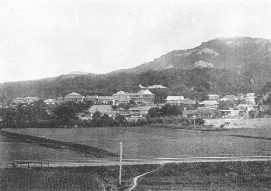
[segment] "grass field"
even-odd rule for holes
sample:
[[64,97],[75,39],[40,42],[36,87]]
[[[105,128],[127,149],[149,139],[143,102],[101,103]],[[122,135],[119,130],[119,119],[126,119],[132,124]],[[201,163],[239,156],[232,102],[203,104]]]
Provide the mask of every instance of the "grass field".
[[[55,190],[76,191],[96,191],[100,191],[104,188],[116,188],[118,183],[119,167],[117,166],[113,166],[109,167],[76,167],[42,168],[22,168],[0,169],[0,191],[9,191],[18,190],[22,191],[35,190],[46,190],[50,191]],[[133,177],[151,170],[157,168],[158,165],[140,165],[136,166],[127,166],[123,167],[123,182],[131,183]]]
[[184,164],[169,164],[165,165],[162,169],[151,174],[147,175],[140,180],[139,185],[136,190],[140,190],[175,191],[184,190],[186,191],[211,190],[218,191],[216,190],[235,191],[251,191],[260,190],[265,191],[271,189],[271,184],[270,180],[271,176],[271,167],[270,162],[226,162],[222,163],[206,163]]
[[[145,126],[143,127],[121,127],[99,128],[93,128],[53,129],[10,129],[10,131],[58,140],[74,142],[109,151],[118,154],[119,152],[119,142],[123,142],[123,153],[125,158],[159,158],[188,156],[207,156],[230,155],[271,155],[271,144],[270,140],[254,139],[228,136],[228,134],[248,133],[243,129],[238,130],[236,129],[229,132],[193,132],[174,129],[149,127]],[[268,135],[271,131],[268,129],[261,129],[262,133]]]
[[[172,164],[166,164],[156,172],[146,175],[139,179],[138,185],[134,190],[149,191],[147,190],[168,191],[184,190],[188,191],[209,190],[242,191],[267,190],[271,190],[271,162],[219,162],[215,163],[194,163]],[[52,168],[10,169],[0,169],[0,190],[6,191],[11,190],[34,190],[65,190],[70,191],[75,190],[79,191],[91,190],[91,191],[107,189],[111,188],[116,190],[118,182],[118,166],[112,166],[108,167],[76,167],[71,168],[67,167]],[[134,177],[157,168],[159,165],[139,165],[135,166],[123,166],[123,182],[131,185]]]
[[99,191],[103,189],[93,174],[83,173],[75,173],[67,171],[57,171],[51,170],[47,171],[43,170],[23,169],[5,169],[7,170],[0,169],[0,190],[6,191],[21,190],[19,191],[36,190],[65,190],[69,191],[80,190],[88,190]]

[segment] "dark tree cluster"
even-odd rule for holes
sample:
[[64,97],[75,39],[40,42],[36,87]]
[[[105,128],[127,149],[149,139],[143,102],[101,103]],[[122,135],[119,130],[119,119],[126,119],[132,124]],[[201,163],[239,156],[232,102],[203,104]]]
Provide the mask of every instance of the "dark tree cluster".
[[46,108],[46,106],[43,101],[39,101],[32,104],[28,105],[26,105],[20,104],[15,107],[3,108],[1,108],[0,114],[3,121],[2,122],[2,126],[6,127],[7,128],[17,128],[15,127],[24,128],[28,127],[30,128],[35,127],[42,124],[46,121],[50,119],[50,117],[48,113],[45,108]]
[[177,116],[182,114],[183,108],[182,106],[174,106],[167,104],[165,105],[160,108],[156,107],[150,108],[150,110],[148,112],[148,116],[152,118],[156,117],[167,116]]

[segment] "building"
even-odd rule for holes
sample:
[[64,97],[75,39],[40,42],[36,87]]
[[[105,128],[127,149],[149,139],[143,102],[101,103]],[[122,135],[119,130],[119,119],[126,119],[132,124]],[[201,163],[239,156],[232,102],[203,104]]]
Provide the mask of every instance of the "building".
[[182,96],[166,96],[168,97],[164,100],[166,100],[166,104],[172,105],[176,105],[180,106],[181,105],[188,106],[192,106],[196,104],[196,101],[186,98],[185,98]]
[[257,110],[257,106],[253,104],[239,104],[237,107],[238,110],[241,111],[249,111],[247,112],[252,111],[256,111]]
[[98,101],[98,95],[88,95],[85,97],[85,101],[90,101],[94,103],[95,105]]
[[37,97],[25,97],[23,98],[17,98],[13,100],[11,104],[13,105],[22,104],[31,104],[41,99]]
[[40,98],[38,97],[26,97],[24,98],[25,102],[25,103],[30,104],[40,100]]
[[168,97],[164,100],[166,100],[166,104],[173,105],[179,105],[183,104],[184,98],[183,96],[166,96]]
[[114,97],[112,96],[98,96],[97,100],[98,102],[99,103],[108,105],[112,105],[114,102]]
[[33,103],[40,100],[40,98],[38,97],[24,97],[25,102],[29,104],[32,103]]
[[199,118],[215,118],[216,116],[216,114],[214,110],[207,107],[199,107],[195,110],[183,110],[183,116],[186,117],[190,117],[195,116]]
[[139,106],[137,107],[132,107],[129,109],[131,117],[143,117],[147,115],[149,110],[151,107],[149,106]]
[[256,97],[254,93],[247,93],[245,97],[245,102],[248,104],[255,104],[255,101]]
[[213,109],[218,109],[219,107],[219,103],[215,100],[206,100],[199,103],[199,104],[205,107]]
[[113,94],[114,98],[114,103],[115,105],[131,103],[129,102],[132,100],[138,105],[144,105],[144,106],[153,104],[154,102],[155,95],[147,89],[143,89],[145,90],[140,90],[139,92],[135,93],[130,93],[122,91],[120,91],[115,94]]
[[54,105],[56,103],[56,99],[45,99],[44,102],[45,104],[50,105]]
[[59,104],[64,102],[65,101],[63,97],[58,97],[56,101],[56,103],[58,103]]
[[64,100],[67,102],[71,101],[74,102],[82,102],[84,100],[84,96],[81,95],[77,93],[73,92],[74,93],[71,93],[65,96]]
[[14,99],[11,103],[13,105],[24,104],[25,102],[24,98],[18,98]]
[[90,107],[88,111],[91,115],[91,116],[96,112],[98,111],[103,114],[107,114],[110,117],[114,117],[116,114],[125,115],[129,114],[129,111],[121,108],[117,109],[113,109],[111,105],[94,105]]
[[142,90],[137,93],[130,93],[130,97],[132,101],[133,100],[137,105],[152,105],[154,103],[155,95],[147,89],[143,90]]
[[209,94],[207,95],[209,100],[219,100],[219,95],[213,94]]
[[235,118],[240,117],[240,110],[230,109],[228,110],[220,110],[221,114],[222,114],[222,118]]
[[113,95],[114,105],[118,105],[130,103],[131,97],[130,93],[122,91],[120,91],[114,94]]

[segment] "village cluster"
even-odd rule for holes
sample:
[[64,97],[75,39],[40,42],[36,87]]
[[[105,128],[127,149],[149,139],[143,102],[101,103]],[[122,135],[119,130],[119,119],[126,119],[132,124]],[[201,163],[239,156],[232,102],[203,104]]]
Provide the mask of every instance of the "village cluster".
[[[163,103],[159,103],[156,99],[156,95],[147,88],[140,85],[141,90],[135,93],[131,93],[120,91],[112,95],[108,96],[89,95],[85,96],[75,92],[69,94],[64,97],[60,97],[56,99],[48,99],[42,100],[48,105],[57,105],[66,102],[92,102],[93,104],[86,112],[77,113],[77,117],[82,120],[87,120],[91,119],[93,114],[98,111],[103,114],[106,114],[113,118],[116,114],[125,116],[127,120],[132,120],[144,118],[148,113],[149,109],[153,107],[161,107],[166,104],[174,106],[183,106],[184,108],[182,115],[186,117],[190,117],[195,116],[199,118],[240,118],[249,117],[249,112],[254,112],[257,110],[257,106],[255,102],[256,97],[254,93],[241,94],[235,95],[226,95],[222,97],[215,94],[211,94],[207,95],[207,99],[201,102],[180,96],[168,96]],[[30,104],[41,99],[37,97],[25,97],[23,98],[17,98],[12,101],[10,105],[13,106],[20,104]],[[225,107],[221,106],[222,103]]]

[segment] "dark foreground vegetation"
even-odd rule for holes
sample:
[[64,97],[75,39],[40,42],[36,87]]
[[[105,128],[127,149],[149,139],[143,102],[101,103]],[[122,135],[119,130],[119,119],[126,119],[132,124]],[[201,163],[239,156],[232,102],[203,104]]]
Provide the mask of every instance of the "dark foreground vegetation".
[[139,190],[164,190],[164,191],[181,190],[236,190],[240,191],[241,190],[245,191],[250,190],[271,190],[271,170],[270,161],[266,162],[227,162],[205,163],[193,163],[173,164],[169,164],[165,165],[162,169],[146,176],[140,180],[139,186]]
[[[184,190],[245,190],[271,190],[271,184],[270,180],[271,176],[271,162],[217,162],[215,163],[193,163],[171,164],[167,164],[158,170],[140,178],[139,184],[134,190],[157,190],[161,191]],[[34,168],[24,169],[20,168],[4,169],[0,169],[0,190],[87,190],[117,190],[119,170],[119,166],[108,166],[106,167],[77,167],[39,168]],[[123,166],[122,180],[127,185],[131,185],[133,178],[139,175],[153,170],[159,167],[159,165],[138,165],[134,166]]]
[[[117,190],[118,184],[119,166],[110,166],[108,167],[74,167],[44,168],[22,168],[0,169],[0,190],[6,191],[11,190],[56,190],[75,191],[73,190],[84,191],[86,190],[91,191],[100,191],[105,189],[108,190]],[[130,184],[133,177],[146,172],[154,169],[158,167],[158,165],[139,165],[135,166],[124,166],[122,175],[123,182]]]

